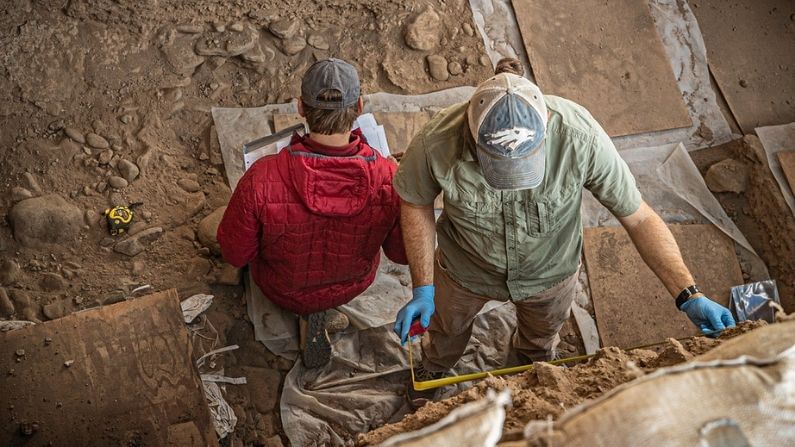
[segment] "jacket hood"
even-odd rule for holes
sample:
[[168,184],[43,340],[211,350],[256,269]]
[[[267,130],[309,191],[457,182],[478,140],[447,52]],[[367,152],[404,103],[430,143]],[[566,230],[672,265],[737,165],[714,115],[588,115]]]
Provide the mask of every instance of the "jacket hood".
[[307,137],[294,137],[292,145],[284,151],[288,158],[289,174],[295,188],[304,204],[314,213],[327,216],[351,216],[359,214],[369,201],[372,191],[369,165],[377,161],[375,151],[366,144],[360,134],[352,133],[351,145],[340,151],[343,155],[327,155],[328,151],[313,151],[310,144],[306,142]]

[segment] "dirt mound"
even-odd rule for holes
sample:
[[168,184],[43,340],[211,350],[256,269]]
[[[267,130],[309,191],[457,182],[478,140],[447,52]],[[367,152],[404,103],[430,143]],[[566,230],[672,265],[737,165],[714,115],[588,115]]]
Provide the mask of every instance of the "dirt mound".
[[440,402],[431,402],[413,413],[405,416],[400,422],[386,425],[359,437],[357,443],[361,446],[378,444],[396,434],[419,429],[438,421],[455,408],[465,403],[483,398],[489,388],[499,390],[510,388],[512,396],[512,405],[507,411],[504,433],[520,432],[529,421],[555,419],[567,410],[589,399],[593,399],[618,386],[660,368],[684,362],[717,346],[724,340],[737,336],[765,324],[765,322],[744,322],[735,329],[728,330],[718,339],[696,337],[682,342],[670,339],[655,351],[644,349],[625,351],[615,347],[601,349],[586,362],[569,367],[540,363],[533,369],[518,375],[507,377],[492,377],[480,382],[462,393]]

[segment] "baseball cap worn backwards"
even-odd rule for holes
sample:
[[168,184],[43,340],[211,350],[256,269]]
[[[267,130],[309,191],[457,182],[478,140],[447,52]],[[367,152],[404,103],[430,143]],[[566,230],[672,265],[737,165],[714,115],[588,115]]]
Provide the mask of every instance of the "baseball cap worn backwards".
[[505,190],[516,190],[537,188],[543,181],[545,170],[544,140],[547,122],[547,110],[541,90],[530,81],[523,77],[507,73],[501,73],[480,84],[470,100],[467,112],[470,129],[476,143],[478,159],[485,179],[489,185],[496,189]]
[[[356,104],[360,95],[360,83],[357,71],[353,66],[342,60],[332,58],[317,61],[307,69],[302,80],[302,101],[308,106],[321,109],[333,110],[346,108]],[[341,92],[341,100],[337,101],[322,100],[320,95],[329,90],[336,90]]]

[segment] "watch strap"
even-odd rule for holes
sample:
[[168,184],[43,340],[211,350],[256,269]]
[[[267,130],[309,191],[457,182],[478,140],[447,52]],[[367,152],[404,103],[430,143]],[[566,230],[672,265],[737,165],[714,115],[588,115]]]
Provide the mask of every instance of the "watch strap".
[[675,302],[677,309],[681,310],[682,306],[689,298],[698,293],[701,293],[700,289],[694,284],[689,286],[680,292],[680,294],[676,297]]

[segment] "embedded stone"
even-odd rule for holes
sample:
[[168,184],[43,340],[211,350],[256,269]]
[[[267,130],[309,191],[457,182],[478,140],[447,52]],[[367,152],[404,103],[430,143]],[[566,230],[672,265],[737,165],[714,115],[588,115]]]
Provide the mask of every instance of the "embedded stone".
[[447,62],[445,58],[439,55],[429,55],[426,59],[428,63],[429,71],[432,78],[439,81],[445,81],[449,79],[450,75],[448,71]]
[[436,48],[439,44],[443,27],[439,16],[432,7],[428,7],[407,24],[404,33],[404,39],[406,43],[410,48],[423,51],[427,51]]
[[101,149],[106,149],[110,147],[110,143],[106,139],[99,135],[95,133],[88,133],[86,136],[86,143],[90,146],[94,148]]
[[220,254],[220,246],[217,240],[216,233],[227,206],[223,206],[218,208],[204,218],[203,218],[198,227],[198,238],[202,245],[208,248],[215,254]]
[[154,241],[161,237],[164,231],[161,227],[153,227],[140,232],[121,241],[115,244],[113,249],[117,252],[132,257],[137,255],[142,252]]
[[300,21],[296,19],[282,19],[284,20],[273,21],[268,27],[269,31],[277,37],[283,39],[287,39],[291,38],[296,35],[300,27]]
[[128,181],[121,177],[115,176],[111,176],[108,180],[108,184],[112,187],[118,189],[124,188],[128,185]]
[[56,243],[66,243],[74,241],[78,236],[83,224],[83,214],[80,209],[57,194],[51,194],[19,201],[9,212],[9,216],[15,239],[25,246],[38,247],[43,244]]

